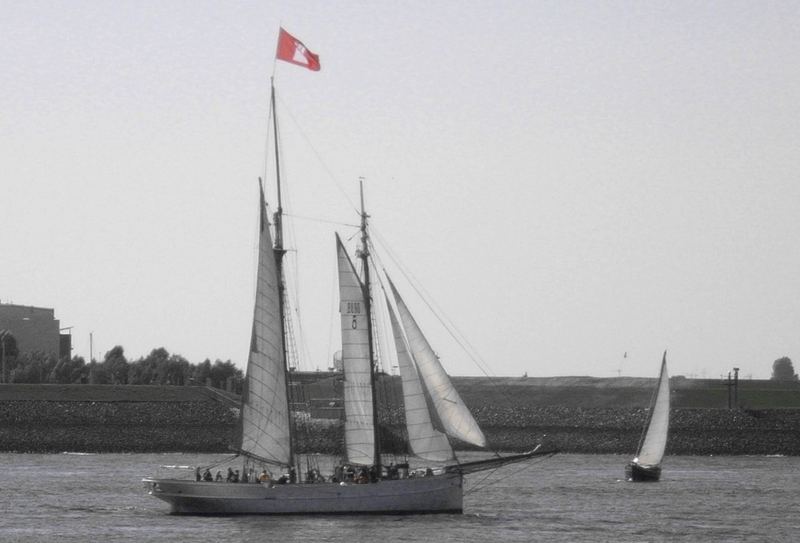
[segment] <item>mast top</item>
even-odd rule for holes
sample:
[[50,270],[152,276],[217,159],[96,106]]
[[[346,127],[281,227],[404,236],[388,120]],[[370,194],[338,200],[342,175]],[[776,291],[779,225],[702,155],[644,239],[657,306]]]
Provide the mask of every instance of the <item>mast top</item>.
[[360,196],[361,212],[361,217],[362,247],[360,256],[366,260],[369,255],[367,225],[367,220],[369,217],[365,210],[364,197],[364,190],[363,185],[364,181],[364,177],[359,177]]

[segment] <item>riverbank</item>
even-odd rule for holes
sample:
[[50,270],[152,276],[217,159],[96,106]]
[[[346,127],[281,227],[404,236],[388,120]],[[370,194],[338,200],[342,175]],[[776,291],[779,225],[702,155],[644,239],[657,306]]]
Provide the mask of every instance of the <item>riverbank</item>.
[[[40,399],[12,399],[8,388],[0,389],[0,451],[17,452],[227,452],[234,441],[238,410],[229,402],[188,387],[117,387],[113,395],[110,388],[94,390],[108,399],[101,401],[82,401],[80,391],[47,389],[47,385],[39,385],[34,395]],[[491,397],[498,393],[480,395],[465,389],[464,397],[484,431],[493,450],[526,451],[540,442],[564,452],[629,454],[635,451],[648,412],[644,407],[593,407],[561,405],[542,406],[521,397],[512,402],[480,401],[480,397]],[[685,455],[800,454],[800,409],[744,409],[682,408],[673,408],[667,453]],[[339,420],[312,419],[306,415],[298,418],[298,450],[333,453],[340,449],[344,437]],[[397,425],[396,415],[384,413],[392,425]],[[157,389],[167,389],[162,397]]]

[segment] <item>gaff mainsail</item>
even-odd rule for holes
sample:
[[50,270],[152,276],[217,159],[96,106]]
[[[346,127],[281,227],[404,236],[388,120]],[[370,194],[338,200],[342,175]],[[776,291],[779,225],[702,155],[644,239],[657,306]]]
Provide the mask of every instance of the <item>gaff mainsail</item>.
[[263,186],[260,190],[260,223],[258,268],[252,336],[243,390],[238,449],[244,454],[282,465],[292,464],[291,453],[290,423],[287,394],[280,311],[278,277],[264,199]]
[[345,443],[348,461],[355,464],[372,465],[376,463],[375,454],[375,430],[373,420],[373,409],[371,363],[369,349],[369,334],[365,287],[360,280],[350,259],[340,239],[337,234],[337,255],[339,275],[340,305],[342,341],[342,359],[344,371]]

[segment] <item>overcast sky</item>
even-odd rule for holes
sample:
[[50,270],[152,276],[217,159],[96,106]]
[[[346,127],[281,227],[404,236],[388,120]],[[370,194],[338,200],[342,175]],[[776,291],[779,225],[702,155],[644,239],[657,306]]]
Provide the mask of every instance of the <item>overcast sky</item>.
[[[334,229],[353,245],[359,177],[365,177],[366,202],[379,249],[413,311],[424,309],[389,254],[420,284],[496,375],[655,376],[666,348],[671,375],[718,377],[737,365],[743,376],[767,378],[777,357],[800,358],[800,2],[413,2],[215,2],[194,0],[146,2],[1,2],[0,63],[0,301],[54,308],[62,326],[72,326],[74,354],[88,357],[91,331],[96,358],[118,344],[134,359],[159,346],[197,363],[206,358],[246,363],[254,292],[258,175],[274,183],[266,152],[269,78],[275,69],[288,212],[297,217],[289,223],[291,289],[300,301],[301,368],[326,368],[338,347]],[[320,73],[273,60],[280,24],[321,57]],[[482,370],[444,333],[432,329],[430,339],[451,375],[480,375]]]

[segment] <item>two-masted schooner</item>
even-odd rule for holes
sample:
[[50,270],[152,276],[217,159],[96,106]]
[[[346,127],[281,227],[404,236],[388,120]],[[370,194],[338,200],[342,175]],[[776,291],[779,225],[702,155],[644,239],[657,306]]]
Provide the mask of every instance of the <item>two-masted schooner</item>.
[[[287,322],[284,292],[282,214],[279,164],[276,158],[277,207],[270,225],[262,184],[259,193],[258,211],[260,219],[256,293],[248,360],[241,404],[239,435],[235,448],[243,464],[243,473],[257,473],[262,469],[292,474],[284,484],[248,476],[248,482],[231,483],[153,477],[144,479],[151,495],[169,503],[173,513],[194,514],[347,514],[370,513],[460,513],[463,508],[463,478],[466,474],[548,454],[539,447],[527,453],[459,463],[450,439],[486,448],[486,438],[456,390],[400,294],[382,270],[374,269],[362,188],[360,220],[361,246],[357,256],[362,260],[359,274],[337,233],[335,242],[338,266],[342,346],[345,454],[341,464],[369,475],[363,478],[346,477],[339,466],[336,477],[296,477],[300,463],[290,408],[289,381],[291,375],[287,359]],[[389,469],[385,464],[379,430],[376,387],[377,369],[375,347],[373,274],[383,273],[389,286],[382,291],[391,326],[401,379],[408,449],[412,457],[437,468],[417,471]],[[277,155],[278,138],[275,117],[275,91],[273,83],[270,103]]]

